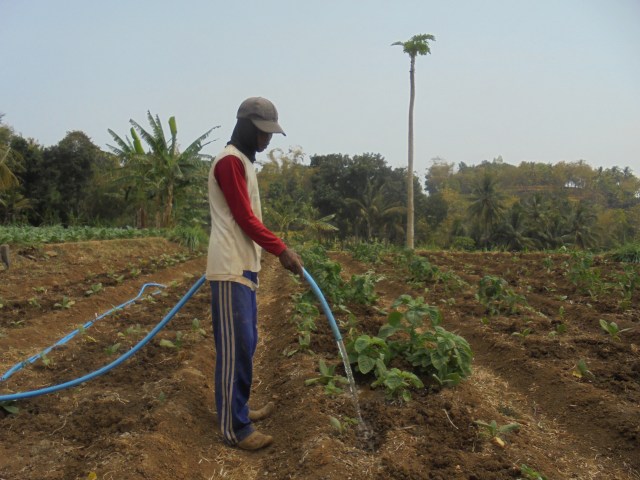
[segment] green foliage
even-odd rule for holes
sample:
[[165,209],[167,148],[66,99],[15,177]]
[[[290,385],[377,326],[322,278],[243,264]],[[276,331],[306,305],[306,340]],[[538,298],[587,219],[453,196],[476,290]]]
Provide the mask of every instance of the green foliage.
[[414,373],[394,368],[388,369],[382,360],[378,359],[376,363],[376,379],[371,385],[372,389],[384,385],[387,398],[392,399],[400,398],[407,402],[411,400],[410,388],[420,388],[425,387],[423,383]]
[[201,323],[199,319],[195,317],[192,321],[191,326],[191,331],[195,333],[202,336],[206,336],[206,331],[201,327]]
[[475,297],[487,310],[490,315],[497,315],[503,313],[511,314],[516,312],[519,305],[523,305],[527,303],[524,297],[515,293],[512,289],[508,288],[508,283],[503,279],[499,277],[491,275],[486,275],[480,280],[478,292]]
[[76,302],[68,297],[67,296],[63,296],[63,298],[61,302],[57,303],[54,304],[54,308],[63,309],[70,309]]
[[[444,386],[450,386],[458,384],[461,380],[471,374],[471,363],[473,354],[469,344],[464,338],[441,327],[442,317],[439,308],[425,304],[421,297],[414,299],[406,294],[394,301],[393,308],[400,308],[389,314],[387,323],[380,328],[379,337],[387,341],[392,352],[400,354],[422,373],[429,374],[440,384]],[[425,317],[430,319],[430,329],[424,325]]]
[[523,480],[547,480],[547,477],[541,474],[533,469],[529,467],[525,464],[522,464],[520,468],[520,472],[523,476],[524,474]]
[[137,238],[158,236],[162,236],[163,231],[154,229],[111,228],[95,227],[71,227],[66,228],[60,225],[43,227],[19,226],[0,226],[0,244],[5,243],[29,246],[35,246],[47,243],[59,243],[76,242],[92,240],[105,240],[129,238]]
[[[156,227],[171,227],[176,223],[174,207],[179,200],[188,204],[190,195],[206,184],[206,176],[208,172],[208,163],[204,161],[206,157],[200,153],[203,147],[209,143],[205,141],[214,128],[208,130],[185,148],[180,148],[177,138],[177,129],[175,117],[169,117],[170,137],[166,136],[159,118],[147,111],[147,119],[151,128],[147,130],[134,120],[130,120],[131,128],[131,139],[127,138],[123,139],[112,130],[108,130],[117,145],[109,147],[123,165],[119,172],[117,183],[130,192],[136,208],[144,213],[151,211],[155,214]],[[147,152],[143,146],[143,141],[147,146]]]
[[391,358],[391,352],[388,345],[382,338],[374,337],[364,334],[354,339],[353,342],[348,342],[346,347],[349,355],[349,361],[356,364],[356,370],[363,374],[366,374],[372,371],[376,366],[378,360],[382,360],[386,364]]
[[621,247],[609,255],[612,259],[619,262],[640,263],[640,243],[630,243],[632,244],[627,244]]
[[363,305],[372,305],[376,303],[378,297],[375,291],[375,284],[383,278],[383,277],[375,275],[374,272],[369,271],[361,275],[352,275],[349,283],[345,285],[345,300],[354,302]]
[[323,359],[319,359],[319,370],[321,376],[305,380],[305,385],[308,386],[316,384],[320,384],[325,386],[325,394],[330,395],[338,395],[344,391],[336,385],[338,384],[345,384],[349,383],[348,379],[343,376],[335,374],[336,365],[332,365],[328,366]]
[[19,409],[16,405],[16,401],[6,402],[8,401],[4,401],[0,402],[0,408],[9,414],[11,414],[15,415],[19,413]]
[[325,248],[316,244],[309,248],[302,250],[301,253],[306,269],[314,279],[326,298],[334,305],[342,305],[345,300],[345,288],[344,283],[340,275],[341,271],[341,267],[339,263],[331,260],[328,257]]
[[629,328],[620,329],[616,323],[612,321],[608,322],[603,319],[599,319],[599,323],[601,327],[605,332],[609,334],[612,339],[618,341],[620,340],[620,334],[631,329]]
[[573,375],[578,378],[583,378],[588,376],[594,378],[594,374],[589,370],[585,360],[581,358],[577,363],[572,371]]
[[575,285],[578,292],[588,294],[593,298],[597,298],[604,290],[604,283],[599,269],[594,266],[594,256],[589,252],[572,252],[568,266],[567,274],[571,282]]
[[85,293],[86,296],[90,296],[98,293],[102,291],[103,287],[102,283],[92,284],[91,286]]
[[183,226],[181,225],[174,228],[167,233],[167,238],[172,241],[176,242],[192,251],[197,251],[203,249],[208,245],[209,235],[200,225],[197,224],[192,226]]
[[173,341],[166,339],[161,339],[159,343],[160,346],[163,347],[178,350],[182,349],[184,338],[184,334],[180,331],[176,332],[175,340]]
[[381,262],[383,254],[387,248],[384,244],[375,240],[368,242],[358,242],[347,246],[347,248],[351,253],[353,258],[358,261],[370,264],[377,264]]
[[331,425],[339,436],[347,432],[351,426],[356,425],[359,423],[358,419],[353,418],[349,417],[344,417],[344,421],[341,422],[338,418],[329,415],[329,420]]
[[512,423],[500,426],[499,426],[495,420],[488,423],[480,420],[477,420],[473,422],[481,428],[481,433],[486,436],[490,438],[503,438],[507,434],[511,432],[519,430],[520,426],[518,423]]
[[116,354],[121,347],[121,343],[116,343],[114,344],[109,346],[104,349],[107,354],[112,355]]

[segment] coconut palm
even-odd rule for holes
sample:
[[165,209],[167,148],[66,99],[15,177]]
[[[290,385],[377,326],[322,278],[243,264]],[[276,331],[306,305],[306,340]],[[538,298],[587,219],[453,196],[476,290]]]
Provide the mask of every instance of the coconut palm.
[[471,198],[472,202],[468,208],[468,213],[476,223],[479,228],[480,234],[480,244],[486,246],[494,228],[503,218],[504,207],[503,203],[504,197],[502,193],[497,190],[497,181],[490,174],[486,173],[474,187]]
[[7,190],[19,184],[17,177],[14,174],[9,167],[8,162],[9,157],[11,153],[11,148],[4,145],[0,145],[0,191]]
[[373,236],[386,236],[387,230],[389,226],[396,223],[397,217],[405,212],[405,208],[399,204],[390,203],[389,196],[385,190],[385,183],[379,182],[376,184],[372,183],[371,179],[367,178],[365,188],[359,197],[345,199],[345,203],[356,210],[359,221],[364,224],[367,240],[371,240]]
[[404,52],[410,56],[410,93],[409,116],[408,139],[408,159],[407,182],[407,221],[406,244],[407,248],[414,249],[414,203],[413,180],[413,116],[415,97],[415,62],[416,56],[429,54],[430,50],[429,41],[435,41],[435,36],[428,34],[419,34],[404,42],[399,41],[392,44],[392,46],[402,46]]

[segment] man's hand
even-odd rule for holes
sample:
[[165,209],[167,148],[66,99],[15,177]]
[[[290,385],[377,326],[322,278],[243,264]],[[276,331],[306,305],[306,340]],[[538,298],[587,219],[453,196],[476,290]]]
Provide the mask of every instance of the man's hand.
[[287,248],[280,254],[279,258],[280,262],[284,268],[299,276],[302,280],[304,278],[303,273],[303,263],[301,257],[294,251],[289,248]]

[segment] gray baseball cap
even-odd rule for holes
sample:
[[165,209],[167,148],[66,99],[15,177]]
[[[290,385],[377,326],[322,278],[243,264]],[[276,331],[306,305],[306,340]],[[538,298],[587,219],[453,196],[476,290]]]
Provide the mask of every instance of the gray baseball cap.
[[286,135],[282,128],[278,122],[278,114],[276,108],[272,102],[265,98],[261,97],[251,97],[242,102],[237,113],[237,119],[243,118],[250,119],[257,128],[262,131],[268,133],[279,133]]

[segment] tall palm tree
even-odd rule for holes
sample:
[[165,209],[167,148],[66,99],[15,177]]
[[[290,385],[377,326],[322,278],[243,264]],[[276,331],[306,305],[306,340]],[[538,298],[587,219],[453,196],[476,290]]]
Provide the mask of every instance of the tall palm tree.
[[[150,196],[154,198],[157,207],[156,214],[156,225],[160,227],[172,226],[174,201],[177,189],[186,188],[194,182],[201,181],[206,175],[206,165],[202,161],[205,156],[200,153],[203,147],[210,142],[203,143],[215,127],[209,130],[194,141],[184,150],[180,151],[177,139],[177,126],[175,117],[170,117],[168,122],[170,130],[170,138],[168,142],[158,116],[153,116],[147,111],[147,117],[152,129],[147,130],[134,120],[130,120],[132,127],[131,132],[133,140],[123,140],[110,130],[119,147],[111,147],[115,154],[122,154],[125,165],[130,165],[135,176],[142,180],[142,185],[137,185],[147,191]],[[145,152],[142,146],[142,140],[148,145],[149,151]]]
[[410,93],[409,116],[408,139],[408,160],[407,183],[407,221],[406,244],[407,248],[414,249],[414,203],[413,180],[413,116],[415,96],[415,60],[417,55],[425,55],[430,53],[429,41],[435,41],[435,37],[430,34],[419,34],[412,37],[407,41],[403,42],[399,41],[392,44],[392,46],[398,45],[403,47],[403,51],[410,56]]
[[7,190],[12,187],[17,186],[19,182],[17,178],[14,174],[9,167],[8,162],[9,157],[11,153],[11,148],[4,145],[0,145],[0,191]]
[[504,198],[503,194],[497,190],[497,180],[486,172],[482,179],[476,184],[471,197],[472,202],[468,208],[469,215],[476,221],[480,231],[480,243],[486,246],[493,230],[494,226],[500,222],[503,218],[504,206],[503,202]]

